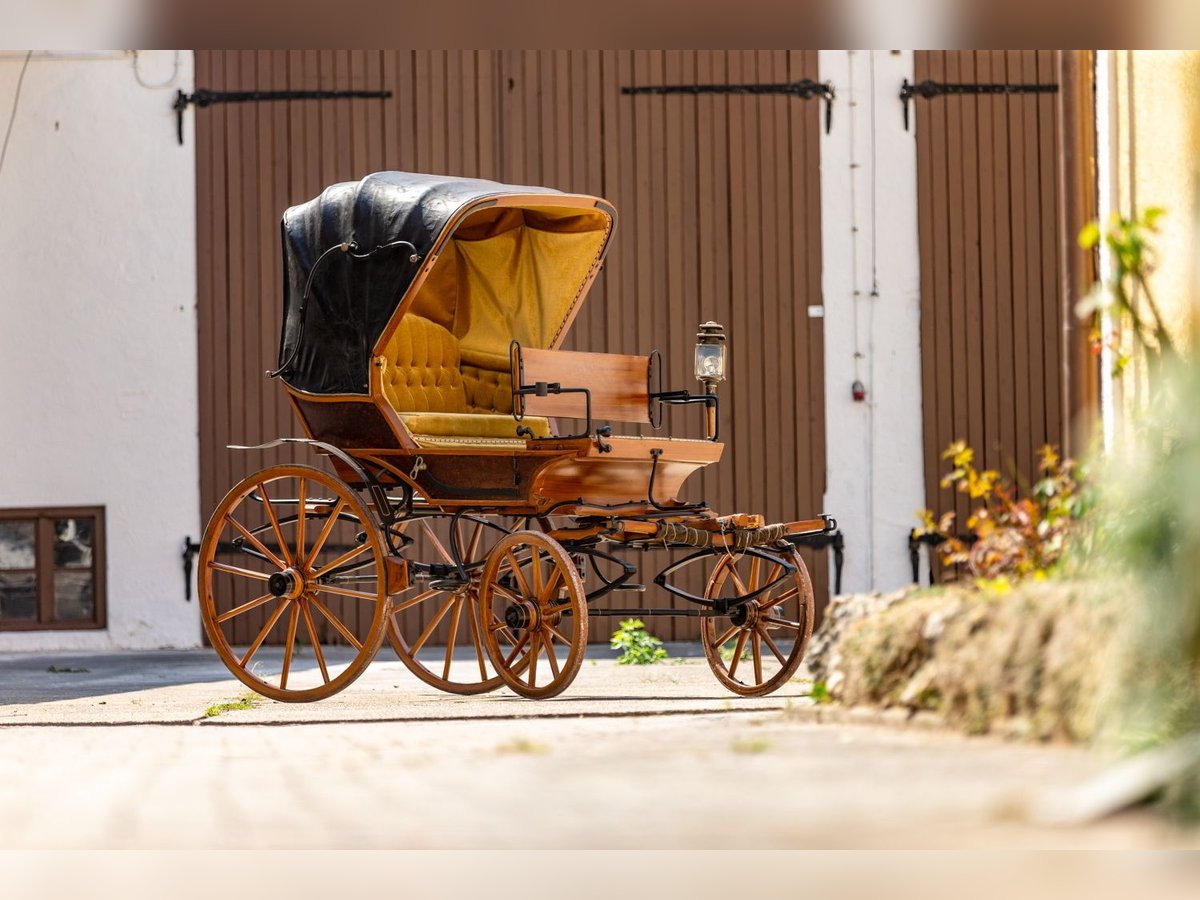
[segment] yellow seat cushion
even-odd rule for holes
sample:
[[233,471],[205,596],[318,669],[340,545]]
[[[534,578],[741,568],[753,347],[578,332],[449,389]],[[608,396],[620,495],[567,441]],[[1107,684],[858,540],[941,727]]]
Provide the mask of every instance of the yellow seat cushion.
[[467,405],[460,364],[459,343],[452,333],[445,328],[423,317],[409,315],[404,317],[384,350],[388,365],[383,376],[383,388],[386,398],[398,412],[467,413]]
[[[525,438],[516,436],[519,425],[530,427],[536,437],[551,437],[548,419],[531,416],[519,424],[511,415],[511,393],[506,372],[502,380],[486,370],[471,367],[472,377],[464,381],[458,341],[448,329],[428,319],[410,314],[403,319],[384,350],[388,363],[383,375],[382,384],[386,398],[399,414],[405,426],[420,446],[486,446],[499,448],[524,447]],[[485,385],[481,390],[479,372],[484,372]],[[468,403],[468,382],[471,389],[471,399]]]
[[425,437],[448,438],[517,439],[516,429],[523,425],[532,429],[536,437],[549,437],[550,433],[548,419],[530,416],[518,423],[512,416],[473,413],[401,413],[401,419],[417,441]]

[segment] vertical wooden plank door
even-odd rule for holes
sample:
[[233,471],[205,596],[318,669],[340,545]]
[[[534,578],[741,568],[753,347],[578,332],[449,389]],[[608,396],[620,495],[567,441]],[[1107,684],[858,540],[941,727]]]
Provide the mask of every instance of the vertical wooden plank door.
[[[965,440],[976,450],[976,463],[1031,482],[1035,478],[1038,449],[1045,444],[1062,446],[1065,436],[1064,392],[1062,388],[1065,314],[1070,305],[1061,288],[1062,244],[1059,105],[1054,93],[1022,93],[1003,95],[956,95],[914,100],[918,172],[918,211],[920,240],[922,369],[926,502],[934,512],[956,510],[960,529],[964,529],[971,501],[938,484],[947,468],[940,455],[952,441]],[[914,82],[1056,84],[1061,65],[1058,51],[926,51],[915,53]]]
[[[807,318],[806,306],[820,303],[819,103],[785,96],[705,95],[627,95],[623,86],[754,81],[778,83],[817,77],[815,51],[560,51],[197,51],[197,86],[223,90],[389,89],[392,99],[216,105],[196,113],[199,235],[201,507],[207,513],[236,480],[267,464],[305,459],[297,450],[230,453],[228,443],[255,444],[298,432],[280,386],[262,376],[274,363],[281,310],[278,222],[283,209],[317,195],[326,185],[386,169],[482,177],[606,196],[618,209],[618,228],[608,261],[565,346],[569,349],[634,353],[663,352],[670,386],[692,387],[691,350],[699,322],[713,319],[726,325],[730,341],[731,380],[724,385],[721,430],[727,445],[725,460],[689,485],[688,499],[704,499],[721,512],[762,512],[772,522],[820,513],[825,484],[822,320]],[[651,629],[665,639],[693,639],[699,633],[694,619],[652,622]],[[694,410],[680,410],[668,422],[675,433],[696,435],[701,423]],[[807,556],[821,605],[828,594],[825,555]],[[247,612],[238,627],[255,634],[264,621]],[[642,560],[644,581],[664,559],[658,553]],[[606,640],[607,623],[592,630],[594,639]]]

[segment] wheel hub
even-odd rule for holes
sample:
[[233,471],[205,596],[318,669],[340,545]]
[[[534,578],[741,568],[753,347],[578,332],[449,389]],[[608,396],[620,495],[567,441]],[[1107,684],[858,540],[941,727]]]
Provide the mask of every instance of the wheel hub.
[[290,568],[274,573],[268,578],[268,587],[271,593],[278,598],[295,599],[302,595],[305,586],[303,577],[295,569]]
[[731,623],[740,628],[757,624],[759,618],[760,612],[757,602],[752,599],[738,606],[730,611],[729,615]]
[[505,611],[505,624],[512,629],[523,629],[527,630],[535,626],[538,621],[538,611],[532,604],[521,602],[523,603],[510,604]]

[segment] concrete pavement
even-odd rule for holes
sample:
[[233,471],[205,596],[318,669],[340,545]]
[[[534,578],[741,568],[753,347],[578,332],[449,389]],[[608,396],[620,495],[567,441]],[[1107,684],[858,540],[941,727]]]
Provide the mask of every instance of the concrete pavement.
[[971,739],[936,730],[816,722],[802,681],[764,699],[748,700],[725,693],[700,658],[632,669],[602,658],[586,661],[574,685],[560,699],[531,703],[502,690],[473,699],[440,694],[417,681],[385,648],[363,677],[343,693],[316,704],[263,703],[206,718],[206,708],[246,696],[210,651],[91,655],[0,655],[0,765],[15,776],[0,781],[0,845],[9,848],[183,848],[684,847],[688,848],[1198,846],[1140,813],[1081,829],[1043,829],[1020,819],[1021,810],[1040,790],[1080,781],[1103,764],[1080,749]]

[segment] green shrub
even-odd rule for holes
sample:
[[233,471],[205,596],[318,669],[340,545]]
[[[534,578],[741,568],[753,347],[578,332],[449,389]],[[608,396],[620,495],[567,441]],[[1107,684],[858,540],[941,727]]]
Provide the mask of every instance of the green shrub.
[[644,622],[638,619],[628,619],[620,622],[620,626],[613,634],[610,640],[611,649],[622,651],[616,662],[622,665],[643,665],[656,663],[668,658],[668,653],[662,646],[662,641],[646,632]]

